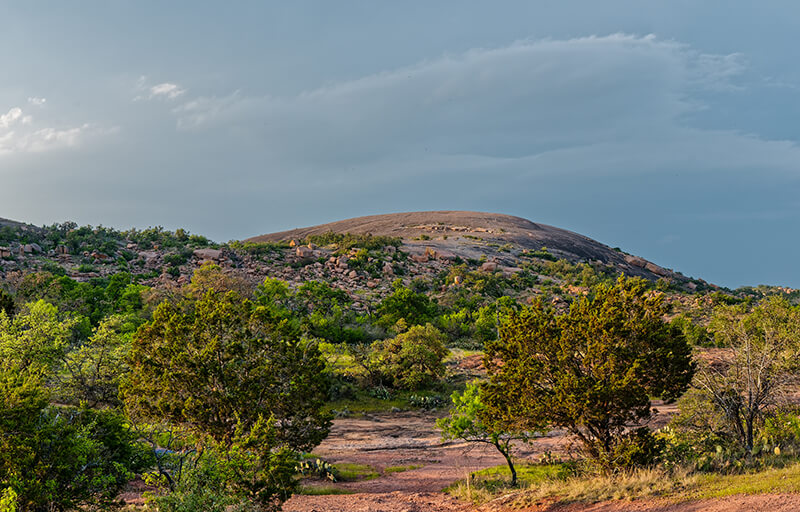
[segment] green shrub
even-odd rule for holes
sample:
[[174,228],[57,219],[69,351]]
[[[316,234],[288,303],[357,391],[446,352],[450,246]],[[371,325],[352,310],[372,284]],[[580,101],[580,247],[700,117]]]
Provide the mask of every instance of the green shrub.
[[445,346],[445,337],[441,332],[430,324],[423,326],[413,326],[407,332],[398,334],[395,338],[374,342],[372,356],[374,365],[381,374],[384,380],[399,388],[414,390],[423,388],[432,384],[444,375],[445,369],[443,361],[448,352]]

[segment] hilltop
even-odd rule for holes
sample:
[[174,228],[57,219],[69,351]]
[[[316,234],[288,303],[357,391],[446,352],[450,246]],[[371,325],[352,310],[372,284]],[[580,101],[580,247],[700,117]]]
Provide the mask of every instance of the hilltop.
[[309,227],[256,236],[245,241],[250,243],[300,241],[330,233],[341,234],[347,233],[400,238],[404,251],[414,254],[444,255],[464,259],[484,259],[516,269],[520,255],[545,251],[554,257],[574,263],[595,263],[612,266],[627,275],[644,277],[653,280],[664,278],[688,282],[681,274],[663,268],[642,258],[630,255],[582,235],[559,228],[504,214],[463,211],[428,211],[375,215],[355,218]]

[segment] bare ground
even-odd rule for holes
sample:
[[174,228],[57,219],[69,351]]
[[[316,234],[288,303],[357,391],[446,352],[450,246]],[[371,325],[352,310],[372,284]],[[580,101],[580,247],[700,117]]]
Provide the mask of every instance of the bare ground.
[[[336,420],[330,435],[314,452],[330,462],[368,464],[381,473],[377,479],[336,483],[335,487],[354,493],[339,495],[296,495],[283,506],[290,512],[509,512],[500,505],[487,505],[477,509],[442,492],[443,488],[465,477],[472,471],[505,463],[502,457],[491,446],[472,446],[465,443],[442,443],[434,425],[436,415],[407,412]],[[800,510],[800,495],[777,495],[737,496],[720,499],[678,503],[661,500],[616,501],[591,504],[562,504],[545,501],[527,509],[523,512],[710,512],[747,511],[793,512]],[[546,451],[557,453],[564,449],[567,440],[560,432],[537,440],[530,446],[520,446],[517,453],[520,458],[535,460]],[[651,425],[656,428],[664,424],[675,411],[674,407],[656,403],[659,412]],[[394,466],[422,466],[416,469],[395,473],[382,473],[386,468]]]

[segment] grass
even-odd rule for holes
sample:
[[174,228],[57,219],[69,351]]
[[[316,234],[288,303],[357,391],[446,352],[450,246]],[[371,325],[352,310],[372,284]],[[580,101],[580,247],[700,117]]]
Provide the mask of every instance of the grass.
[[354,491],[340,488],[330,485],[324,486],[300,486],[296,493],[300,495],[340,495],[353,494]]
[[723,497],[738,494],[787,493],[800,493],[800,462],[781,468],[772,468],[756,472],[731,475],[708,474],[698,476],[696,488],[686,494],[691,498],[702,499]]
[[358,390],[354,398],[342,399],[326,404],[326,410],[343,411],[348,412],[342,416],[362,416],[368,414],[382,413],[394,410],[419,410],[410,404],[409,399],[413,396],[437,396],[443,399],[446,407],[449,402],[449,398],[453,391],[457,390],[462,391],[464,387],[464,382],[442,382],[439,389],[414,391],[402,390],[390,390],[391,394],[387,400],[373,396],[366,390]]
[[383,471],[385,474],[398,473],[416,469],[423,467],[422,465],[402,465],[400,466],[393,466],[385,468]]
[[473,473],[469,478],[451,485],[445,491],[459,498],[476,503],[483,503],[494,500],[505,506],[522,507],[530,506],[545,499],[555,499],[562,503],[577,502],[594,503],[604,501],[660,498],[675,502],[719,498],[740,494],[789,493],[800,493],[800,461],[783,467],[728,475],[695,472],[681,467],[671,471],[658,468],[642,469],[611,475],[583,475],[571,476],[567,467],[559,464],[543,465],[519,465],[518,470],[519,487],[513,488],[509,486],[510,475],[506,466],[498,466]]
[[339,479],[346,481],[365,480],[369,480],[377,478],[381,475],[371,466],[366,464],[348,463],[339,463],[335,465]]
[[458,348],[451,348],[448,355],[445,357],[444,361],[445,363],[452,362],[457,362],[472,356],[484,354],[483,350],[466,349]]

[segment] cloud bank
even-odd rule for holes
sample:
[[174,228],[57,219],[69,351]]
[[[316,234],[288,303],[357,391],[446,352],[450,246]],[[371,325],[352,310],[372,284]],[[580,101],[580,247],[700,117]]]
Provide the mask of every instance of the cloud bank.
[[[12,107],[4,114],[0,114],[0,156],[12,154],[35,153],[78,146],[88,132],[92,131],[91,125],[87,124],[71,127],[62,127],[46,126],[35,121],[33,116],[25,113],[21,107]],[[41,98],[31,98],[30,103],[37,106],[44,105],[45,99]]]

